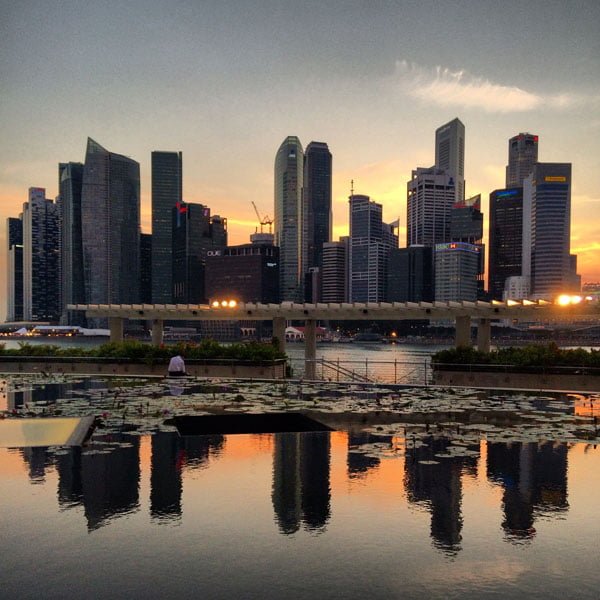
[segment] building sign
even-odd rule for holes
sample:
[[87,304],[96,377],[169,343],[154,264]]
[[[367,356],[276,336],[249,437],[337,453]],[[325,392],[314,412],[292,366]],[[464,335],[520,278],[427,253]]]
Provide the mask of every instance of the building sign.
[[208,257],[221,256],[221,250],[208,250],[206,254],[207,256]]
[[452,251],[459,250],[477,253],[481,252],[479,246],[463,242],[448,242],[446,243],[439,243],[435,245],[435,252],[446,251]]
[[545,182],[561,182],[566,183],[568,179],[564,176],[546,176],[544,179]]

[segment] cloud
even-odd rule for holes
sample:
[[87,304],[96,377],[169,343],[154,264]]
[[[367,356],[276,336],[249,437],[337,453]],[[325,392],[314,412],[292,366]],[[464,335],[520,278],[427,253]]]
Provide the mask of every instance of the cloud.
[[455,106],[478,109],[493,113],[523,112],[545,107],[564,109],[586,102],[585,98],[568,93],[545,96],[513,86],[494,83],[485,78],[472,75],[464,70],[455,71],[439,66],[433,69],[423,67],[403,60],[396,63],[396,74],[404,93],[419,100],[444,107]]

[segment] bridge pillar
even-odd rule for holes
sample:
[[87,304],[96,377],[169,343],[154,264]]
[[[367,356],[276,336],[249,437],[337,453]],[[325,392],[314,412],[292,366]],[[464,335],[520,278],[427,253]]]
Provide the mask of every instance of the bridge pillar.
[[154,319],[152,325],[152,344],[156,346],[161,346],[163,342],[164,334],[164,321],[161,319]]
[[286,338],[285,334],[286,326],[286,319],[283,317],[274,317],[273,320],[273,338],[277,340],[277,344],[278,348],[281,352],[285,352],[285,348]]
[[123,318],[119,317],[109,317],[110,341],[113,342],[122,342],[124,337],[124,322]]
[[304,337],[305,345],[305,378],[311,380],[316,379],[316,320],[305,320],[305,327]]
[[477,350],[484,352],[490,352],[491,332],[491,319],[481,318],[478,320],[477,331]]
[[471,316],[457,316],[455,322],[455,347],[471,347]]

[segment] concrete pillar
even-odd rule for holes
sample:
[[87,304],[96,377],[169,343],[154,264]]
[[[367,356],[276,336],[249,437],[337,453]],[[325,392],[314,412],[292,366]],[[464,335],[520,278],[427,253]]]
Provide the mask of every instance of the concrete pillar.
[[152,344],[156,346],[162,345],[163,341],[164,327],[164,323],[162,319],[154,319],[152,325]]
[[124,322],[123,318],[119,317],[109,317],[110,341],[113,342],[122,342],[124,337]]
[[273,338],[277,339],[278,348],[281,352],[285,352],[285,346],[286,338],[285,334],[286,326],[286,319],[282,317],[275,317],[273,320]]
[[305,330],[304,334],[305,342],[305,378],[311,380],[316,379],[316,320],[305,320]]
[[456,316],[455,327],[456,331],[455,336],[455,347],[471,347],[471,316]]
[[477,330],[477,348],[479,351],[486,352],[490,352],[491,330],[491,319],[480,318],[478,321]]

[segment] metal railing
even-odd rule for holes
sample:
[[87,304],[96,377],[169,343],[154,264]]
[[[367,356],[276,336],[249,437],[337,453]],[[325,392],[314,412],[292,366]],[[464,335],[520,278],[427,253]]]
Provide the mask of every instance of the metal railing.
[[307,363],[314,362],[314,370],[316,379],[325,381],[346,382],[361,382],[430,385],[432,376],[430,360],[426,359],[421,361],[403,361],[397,360],[389,361],[371,360],[367,358],[363,360],[330,360],[323,358],[318,358],[313,361],[307,361],[300,357],[288,359],[292,370],[292,378],[303,378]]

